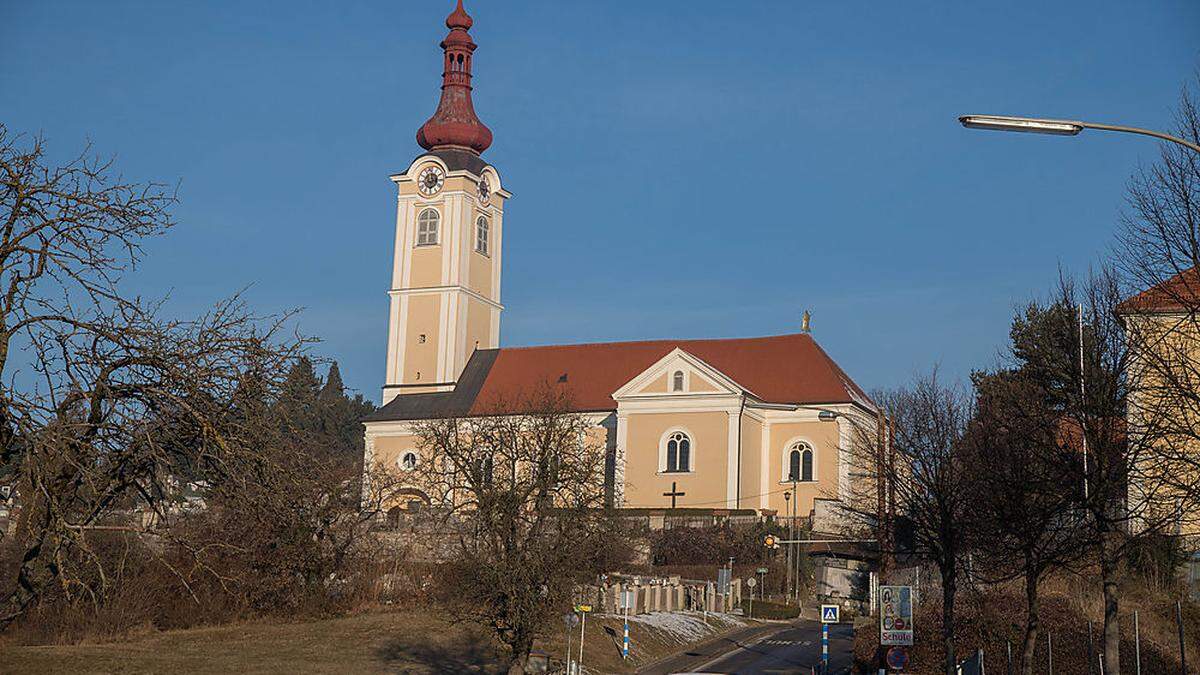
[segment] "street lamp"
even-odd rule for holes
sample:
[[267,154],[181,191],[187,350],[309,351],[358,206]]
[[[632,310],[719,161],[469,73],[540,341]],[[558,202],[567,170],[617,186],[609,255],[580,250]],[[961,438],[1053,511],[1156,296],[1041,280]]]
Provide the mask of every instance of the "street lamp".
[[958,119],[965,128],[977,129],[1073,136],[1078,135],[1083,129],[1091,129],[1138,134],[1149,136],[1184,146],[1200,154],[1200,146],[1180,138],[1159,132],[1135,127],[1070,120],[989,115],[962,115]]
[[[789,543],[786,552],[786,559],[787,569],[785,589],[785,605],[790,598],[792,593],[793,543]],[[792,491],[785,491],[783,495],[785,502],[785,514],[789,519],[789,540],[795,540],[794,519],[791,519],[791,506],[790,502],[792,495]]]

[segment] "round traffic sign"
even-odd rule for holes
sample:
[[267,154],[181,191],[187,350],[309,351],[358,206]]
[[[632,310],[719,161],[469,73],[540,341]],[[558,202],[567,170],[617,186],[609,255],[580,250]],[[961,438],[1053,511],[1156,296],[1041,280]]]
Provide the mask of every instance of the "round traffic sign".
[[746,580],[746,585],[751,588],[753,588],[757,585],[757,581],[755,578],[751,577]]
[[904,647],[896,646],[890,648],[886,655],[887,665],[891,668],[898,670],[902,670],[908,666],[910,660],[908,652]]

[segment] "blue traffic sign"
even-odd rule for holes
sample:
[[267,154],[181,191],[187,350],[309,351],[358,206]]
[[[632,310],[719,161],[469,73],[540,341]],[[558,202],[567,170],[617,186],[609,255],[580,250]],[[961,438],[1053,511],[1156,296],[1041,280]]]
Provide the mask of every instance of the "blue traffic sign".
[[820,618],[822,623],[839,623],[840,606],[836,605],[821,605],[821,611]]

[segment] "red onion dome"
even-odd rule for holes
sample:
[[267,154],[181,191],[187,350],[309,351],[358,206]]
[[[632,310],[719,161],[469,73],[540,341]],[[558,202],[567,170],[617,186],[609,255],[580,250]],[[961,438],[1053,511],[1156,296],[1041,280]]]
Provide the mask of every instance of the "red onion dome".
[[473,53],[476,48],[467,31],[474,23],[463,7],[462,0],[458,0],[456,8],[447,18],[446,24],[450,32],[440,45],[444,51],[444,67],[441,99],[434,114],[417,132],[417,142],[427,150],[446,147],[454,147],[468,149],[476,153],[482,153],[492,143],[492,133],[478,118],[474,110],[471,95],[471,73]]

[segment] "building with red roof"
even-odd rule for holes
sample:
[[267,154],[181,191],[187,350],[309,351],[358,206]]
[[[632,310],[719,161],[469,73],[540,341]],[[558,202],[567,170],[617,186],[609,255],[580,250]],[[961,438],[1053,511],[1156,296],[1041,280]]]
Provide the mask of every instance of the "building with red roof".
[[1157,314],[1187,312],[1200,306],[1200,270],[1190,268],[1176,274],[1153,286],[1124,300],[1118,307],[1118,311],[1124,315],[1143,314]]
[[469,33],[473,23],[460,2],[447,19],[441,97],[435,113],[418,131],[417,141],[426,151],[393,178],[399,192],[383,406],[366,419],[366,464],[404,472],[430,460],[413,432],[414,422],[519,413],[511,404],[544,387],[561,392],[576,413],[591,416],[609,454],[609,490],[614,504],[629,509],[693,508],[808,515],[824,500],[833,503],[849,498],[852,478],[848,453],[853,435],[875,427],[874,403],[807,333],[732,339],[683,339],[521,347],[499,346],[500,290],[504,204],[512,195],[503,188],[498,170],[481,156],[492,142],[492,133],[477,117],[471,95],[473,57],[477,47]]
[[[1164,513],[1176,520],[1174,528],[1178,533],[1200,538],[1200,513],[1186,506],[1193,503],[1189,496],[1200,481],[1196,468],[1200,463],[1200,449],[1196,442],[1196,420],[1200,413],[1199,397],[1194,386],[1200,378],[1200,270],[1194,267],[1179,272],[1123,301],[1118,308],[1131,349],[1136,355],[1130,366],[1130,385],[1136,395],[1128,413],[1130,428],[1150,429],[1163,452],[1146,452],[1129,486],[1131,501],[1149,497],[1166,509],[1151,508],[1150,512],[1162,517]],[[1150,476],[1149,486],[1141,485]]]

